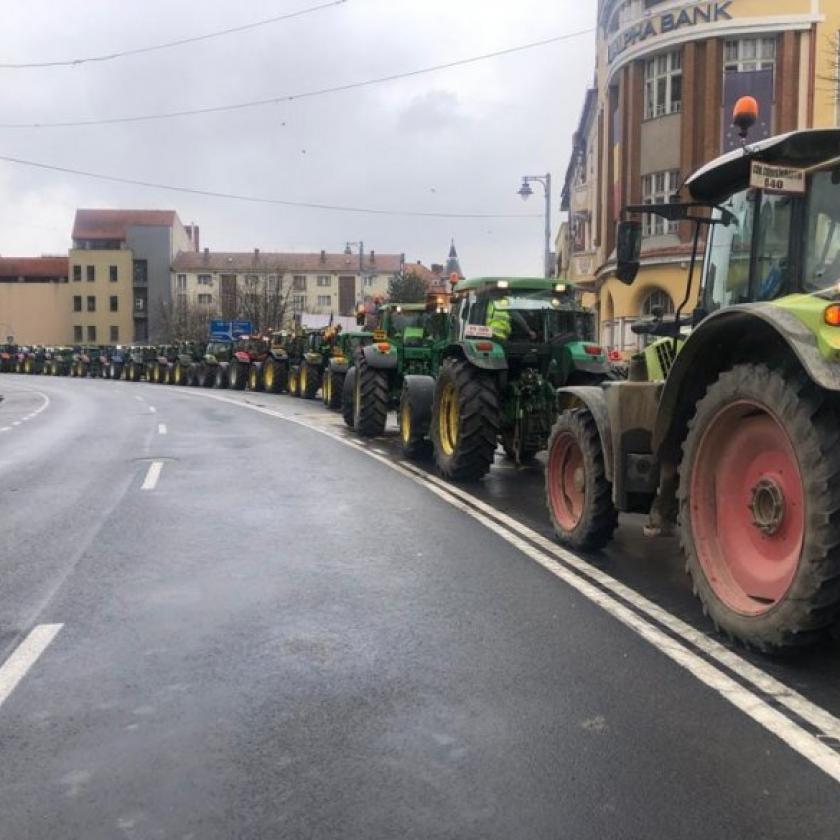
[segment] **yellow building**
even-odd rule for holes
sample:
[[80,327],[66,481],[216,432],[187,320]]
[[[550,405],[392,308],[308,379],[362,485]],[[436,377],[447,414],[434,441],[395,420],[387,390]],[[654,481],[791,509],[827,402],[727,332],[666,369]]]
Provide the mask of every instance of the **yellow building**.
[[[638,348],[641,340],[630,331],[633,323],[659,306],[672,313],[685,297],[691,231],[688,225],[676,226],[655,217],[645,217],[642,268],[633,287],[623,286],[614,276],[615,227],[624,205],[666,202],[679,191],[685,178],[701,165],[740,143],[730,124],[731,107],[739,96],[749,93],[758,99],[762,113],[750,136],[755,139],[797,129],[839,125],[837,66],[840,1],[828,0],[598,0],[596,85],[586,95],[563,190],[563,208],[569,214],[557,237],[562,273],[588,291],[583,299],[599,309],[602,344],[627,353]],[[696,281],[685,312],[693,309],[699,285]]]
[[16,342],[23,345],[38,344],[64,344],[70,341],[67,317],[69,296],[68,273],[68,261],[66,257],[41,257],[37,258],[0,258],[0,342]]

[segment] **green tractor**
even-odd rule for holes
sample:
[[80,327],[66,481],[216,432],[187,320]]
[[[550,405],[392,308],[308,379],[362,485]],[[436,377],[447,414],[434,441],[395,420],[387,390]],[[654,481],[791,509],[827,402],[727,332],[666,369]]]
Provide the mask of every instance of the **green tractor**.
[[[574,549],[598,549],[611,540],[619,511],[648,513],[647,536],[678,532],[694,591],[718,629],[747,646],[770,652],[799,648],[823,638],[840,614],[840,130],[799,131],[747,145],[704,166],[686,181],[689,201],[626,208],[626,214],[653,213],[670,221],[694,223],[694,246],[684,302],[670,321],[660,317],[635,326],[637,332],[659,339],[631,361],[628,380],[597,387],[565,388],[558,395],[563,411],[552,432],[546,471],[546,502],[559,540]],[[641,227],[637,220],[622,220],[618,226],[616,272],[621,281],[632,284],[639,268]],[[702,230],[706,231],[706,253],[699,298],[692,285]],[[693,300],[699,301],[690,316],[682,313]]]
[[139,382],[145,378],[150,381],[150,372],[157,361],[158,353],[154,346],[130,346],[124,355],[123,367],[126,381]]
[[248,388],[253,391],[265,391],[269,393],[280,394],[288,389],[290,367],[288,350],[289,332],[277,331],[260,340],[253,353],[248,378]]
[[208,342],[204,350],[204,354],[198,362],[194,371],[192,385],[207,388],[226,388],[228,384],[228,369],[234,345],[231,341],[214,339]]
[[0,347],[0,372],[13,372],[15,365],[15,358],[18,351],[17,345],[13,344],[2,344]]
[[557,415],[556,390],[569,383],[599,383],[608,377],[606,355],[593,340],[595,313],[576,304],[571,287],[547,278],[477,278],[459,282],[455,290],[448,320],[448,334],[440,355],[440,364],[435,380],[428,376],[407,376],[400,403],[400,433],[404,452],[409,458],[429,450],[428,437],[440,475],[454,481],[477,481],[491,469],[499,442],[509,457],[524,464],[546,447],[551,427]]
[[40,375],[43,371],[47,356],[46,348],[42,346],[34,346],[23,353],[18,363],[18,372],[30,375]]
[[172,371],[173,371],[177,355],[177,346],[173,344],[158,345],[155,349],[156,355],[154,361],[149,365],[147,373],[149,381],[159,384],[169,384]]
[[327,360],[322,385],[322,399],[326,408],[333,410],[341,410],[345,420],[351,428],[353,423],[352,388],[345,388],[348,371],[352,369],[359,351],[373,343],[373,332],[361,330],[342,331],[337,334],[331,357]]
[[100,378],[102,375],[102,353],[101,348],[94,346],[89,347],[82,347],[75,355],[74,361],[71,370],[71,376],[85,378],[89,376],[93,378]]
[[[445,309],[430,303],[389,303],[377,308],[377,329],[373,334],[373,340],[357,352],[354,369],[348,374],[353,397],[352,427],[362,437],[373,437],[384,434],[388,413],[392,409],[399,409],[402,418],[402,399],[404,392],[420,386],[425,380],[432,381],[438,370],[444,349],[448,342],[449,322]],[[410,442],[403,441],[404,449],[415,447],[422,437],[421,416],[415,413]]]
[[59,347],[53,349],[48,360],[45,363],[44,373],[54,376],[68,376],[73,365],[75,353],[73,348],[69,347]]
[[306,329],[292,340],[290,346],[290,361],[289,393],[293,396],[311,400],[315,398],[319,390],[335,344],[337,330],[331,327],[316,329]]
[[174,362],[170,372],[169,383],[176,385],[194,385],[199,364],[202,358],[204,348],[194,341],[182,341],[176,346]]

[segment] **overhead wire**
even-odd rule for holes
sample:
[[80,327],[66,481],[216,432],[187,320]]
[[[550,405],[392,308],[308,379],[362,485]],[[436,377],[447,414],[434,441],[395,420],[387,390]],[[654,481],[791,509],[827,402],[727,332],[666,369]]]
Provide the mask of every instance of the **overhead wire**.
[[595,29],[589,28],[479,55],[404,72],[303,92],[279,95],[268,98],[222,105],[138,115],[80,120],[30,123],[0,123],[0,129],[35,129],[80,127],[132,123],[161,120],[232,111],[276,105],[348,91],[468,65],[499,57],[554,44],[592,33]]
[[100,63],[126,57],[168,49],[226,36],[266,26],[317,12],[346,3],[348,0],[332,0],[321,4],[234,27],[154,45],[129,49],[107,54],[72,59],[22,63],[0,62],[0,69],[38,69],[81,65],[89,63]]
[[461,219],[525,219],[542,218],[541,214],[510,214],[441,212],[392,210],[296,201],[231,193],[172,185],[118,176],[99,173],[35,161],[0,155],[0,161],[28,167],[57,172],[109,182],[207,197],[261,204],[282,206],[295,208],[398,217]]

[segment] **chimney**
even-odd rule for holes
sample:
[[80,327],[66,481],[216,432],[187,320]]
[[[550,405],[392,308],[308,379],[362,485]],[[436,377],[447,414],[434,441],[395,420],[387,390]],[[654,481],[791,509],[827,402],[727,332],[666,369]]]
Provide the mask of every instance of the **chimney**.
[[260,253],[260,249],[255,247],[254,252],[254,258],[255,262],[259,262]]
[[197,252],[201,249],[200,248],[199,227],[193,222],[189,225],[190,237],[192,241],[194,251]]
[[323,265],[324,264],[326,263],[326,252],[323,248],[320,253],[320,261]]
[[208,247],[204,247],[204,261],[205,263],[209,262],[209,256],[210,252]]
[[371,264],[375,264],[375,251],[372,249],[370,252],[370,262]]

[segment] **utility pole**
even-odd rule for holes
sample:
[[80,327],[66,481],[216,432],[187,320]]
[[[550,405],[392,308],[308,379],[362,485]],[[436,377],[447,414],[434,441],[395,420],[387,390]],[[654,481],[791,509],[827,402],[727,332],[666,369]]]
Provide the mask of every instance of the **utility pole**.
[[524,200],[528,200],[533,194],[533,190],[530,185],[533,182],[539,183],[543,186],[545,195],[545,210],[544,277],[552,277],[554,273],[552,262],[551,233],[551,204],[552,178],[550,172],[542,176],[523,176],[522,183],[518,193]]

